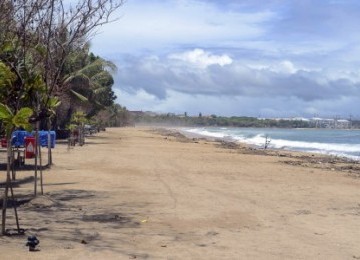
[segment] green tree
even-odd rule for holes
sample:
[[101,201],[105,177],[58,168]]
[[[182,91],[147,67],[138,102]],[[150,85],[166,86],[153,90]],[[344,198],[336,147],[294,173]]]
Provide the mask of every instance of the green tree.
[[[1,0],[0,5],[0,24],[5,25],[0,32],[0,60],[8,66],[16,75],[17,79],[13,84],[10,92],[3,96],[8,100],[0,100],[11,108],[19,109],[24,106],[31,105],[35,110],[38,119],[45,119],[49,114],[49,104],[52,97],[61,97],[62,93],[69,91],[66,80],[67,66],[71,61],[71,57],[86,47],[96,28],[110,21],[109,18],[112,13],[123,4],[123,0],[79,0],[71,5],[65,4],[63,0],[31,0],[21,1]],[[97,98],[101,98],[99,94],[107,92],[95,87],[91,90],[98,94]],[[111,90],[106,91],[111,94]]]
[[86,112],[86,118],[90,118],[103,109],[112,105],[116,97],[112,90],[112,86],[114,82],[111,72],[114,72],[116,68],[115,65],[98,57],[93,55],[92,53],[88,54],[88,49],[84,48],[81,52],[72,56],[66,67],[67,74],[64,77],[64,86],[66,86],[67,91],[62,92],[59,97],[62,103],[58,110],[58,119],[60,127],[62,127],[68,123],[68,119],[73,112],[80,109]]
[[[6,184],[2,210],[2,234],[4,235],[6,231],[5,229],[6,221],[6,213],[8,198],[9,189],[12,189],[10,175],[12,158],[13,154],[11,149],[11,135],[15,128],[21,127],[27,130],[31,130],[31,126],[29,123],[29,119],[33,113],[32,109],[25,107],[16,112],[6,105],[0,103],[0,120],[2,123],[5,133],[6,139],[8,144],[7,149],[7,165]],[[7,67],[4,63],[0,62],[0,93],[4,93],[4,89],[7,89],[12,87],[16,78],[15,74]],[[17,219],[17,212],[16,217]]]

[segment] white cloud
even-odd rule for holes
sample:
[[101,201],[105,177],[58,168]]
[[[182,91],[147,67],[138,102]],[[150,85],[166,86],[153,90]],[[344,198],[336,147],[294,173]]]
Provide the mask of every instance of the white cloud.
[[286,60],[284,61],[283,61],[279,64],[278,71],[286,73],[293,74],[297,72],[299,70],[297,70],[292,62]]
[[360,96],[360,81],[352,76],[357,70],[347,74],[333,72],[330,77],[322,70],[314,70],[300,66],[295,66],[293,62],[286,60],[273,63],[258,63],[253,66],[249,66],[247,60],[231,59],[225,55],[215,55],[210,52],[198,49],[190,52],[172,54],[162,57],[143,57],[130,60],[119,68],[117,82],[120,82],[122,89],[129,92],[142,90],[161,99],[167,99],[169,91],[194,95],[225,96],[265,97],[269,98],[278,97],[294,97],[307,102],[319,100],[336,100],[336,98],[356,95]]
[[[271,71],[276,73],[285,74],[295,74],[298,70],[299,72],[300,68],[297,68],[292,62],[288,60],[283,60],[285,61],[276,62],[268,63],[270,64],[264,63],[258,63],[248,64],[248,67],[258,70],[266,70]],[[304,71],[309,71],[309,69],[303,68],[300,69]]]
[[173,54],[169,55],[169,58],[172,59],[179,60],[193,64],[201,68],[205,68],[211,65],[218,65],[223,66],[231,64],[234,61],[227,55],[214,55],[201,49],[194,49],[194,50],[181,53]]
[[[346,117],[350,114],[342,111],[348,111],[353,106],[351,105],[360,103],[360,98],[356,97],[346,98],[341,99],[337,102],[338,106],[334,106],[334,101],[330,100],[325,100],[313,102],[307,102],[296,98],[276,97],[269,98],[267,97],[228,96],[195,95],[183,93],[172,90],[168,90],[168,95],[166,99],[160,99],[145,93],[141,89],[138,92],[131,94],[121,91],[117,93],[120,97],[121,104],[126,105],[128,109],[133,110],[152,111],[162,113],[166,113],[170,112],[180,114],[186,112],[190,115],[196,115],[200,112],[204,115],[237,116],[283,117],[291,117],[304,116],[311,117],[315,115],[323,117],[333,117],[340,114]],[[353,110],[352,116],[356,118],[360,117],[359,112]]]
[[141,89],[133,92],[130,92],[124,91],[120,89],[115,89],[115,93],[118,97],[117,102],[127,107],[127,109],[132,110],[154,111],[158,110],[159,100],[156,96],[152,95]]

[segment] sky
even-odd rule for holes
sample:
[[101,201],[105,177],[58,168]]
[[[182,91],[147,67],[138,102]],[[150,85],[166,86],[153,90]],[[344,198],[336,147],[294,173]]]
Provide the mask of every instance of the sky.
[[355,0],[172,0],[127,0],[114,16],[119,18],[114,22],[101,27],[98,33],[91,41],[92,51],[96,54],[115,63],[118,69],[114,77],[115,81],[114,90],[118,98],[116,102],[132,110],[152,111],[162,113],[169,113],[196,115],[200,112],[204,115],[274,117],[325,117],[360,118],[360,1]]

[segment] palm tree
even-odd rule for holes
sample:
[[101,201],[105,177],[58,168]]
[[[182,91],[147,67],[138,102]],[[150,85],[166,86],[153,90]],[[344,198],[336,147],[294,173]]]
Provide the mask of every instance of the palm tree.
[[62,103],[58,110],[60,125],[63,126],[67,123],[66,119],[71,118],[71,114],[78,110],[83,110],[88,118],[94,116],[97,112],[106,107],[112,105],[116,97],[111,89],[114,82],[111,73],[115,71],[116,68],[114,64],[93,55],[92,53],[88,54],[86,47],[83,51],[73,57],[68,63],[67,68],[68,73],[64,77],[63,86],[64,84],[66,90],[59,94],[59,98]]

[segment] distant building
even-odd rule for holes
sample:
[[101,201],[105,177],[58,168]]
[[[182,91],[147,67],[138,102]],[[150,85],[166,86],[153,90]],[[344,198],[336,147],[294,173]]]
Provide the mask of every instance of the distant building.
[[335,128],[344,129],[349,129],[351,126],[351,122],[348,120],[343,119],[339,119],[335,121]]
[[318,128],[328,128],[343,129],[347,129],[351,127],[351,123],[349,120],[343,119],[327,119],[317,118],[313,118],[312,117],[311,122],[313,122],[315,127]]
[[[291,118],[268,118],[269,119],[269,120],[282,121],[298,121],[309,122],[313,128],[318,128],[347,129],[348,129],[352,127],[351,121],[350,120],[342,119],[330,119],[315,117],[308,119],[309,118],[298,117],[295,117]],[[267,118],[258,118],[256,119],[261,120],[266,120]]]

